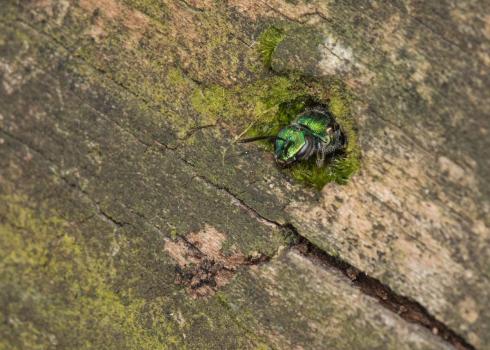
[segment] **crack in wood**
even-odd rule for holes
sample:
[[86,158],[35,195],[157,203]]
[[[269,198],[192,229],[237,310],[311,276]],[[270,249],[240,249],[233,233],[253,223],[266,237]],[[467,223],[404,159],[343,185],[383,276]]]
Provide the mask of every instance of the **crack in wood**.
[[417,324],[430,330],[434,335],[439,337],[450,343],[458,350],[474,350],[475,348],[471,345],[461,336],[430,314],[424,306],[412,299],[394,292],[389,286],[374,278],[343,260],[330,254],[318,247],[305,237],[301,235],[297,229],[290,223],[283,224],[265,217],[256,210],[237,197],[227,188],[213,183],[204,177],[200,176],[198,178],[210,185],[218,189],[227,193],[233,200],[234,204],[244,209],[254,218],[258,221],[269,226],[279,228],[293,242],[288,248],[298,252],[318,265],[335,269],[349,278],[354,286],[358,288],[365,294],[377,299],[380,304],[387,309],[395,313],[408,322]]
[[368,275],[340,258],[329,254],[318,247],[306,238],[300,235],[296,228],[292,224],[287,224],[282,227],[290,230],[291,234],[296,238],[296,243],[289,248],[296,251],[316,264],[337,270],[350,279],[353,285],[361,290],[361,292],[374,298],[385,308],[397,314],[405,320],[411,323],[417,324],[431,331],[434,335],[439,337],[448,342],[459,350],[475,350],[475,348],[471,345],[461,336],[430,314],[424,306],[412,299],[396,293],[388,286],[377,279]]
[[[439,337],[453,345],[457,350],[474,350],[475,348],[471,345],[461,336],[430,314],[426,308],[416,301],[408,297],[395,293],[389,286],[374,278],[343,260],[330,254],[318,247],[305,237],[301,235],[297,229],[290,223],[286,223],[282,224],[276,221],[268,219],[252,207],[248,205],[242,200],[234,195],[232,191],[224,186],[215,184],[202,176],[196,176],[202,181],[226,193],[231,198],[233,203],[246,211],[252,217],[263,224],[280,229],[293,243],[288,248],[298,252],[318,265],[335,269],[349,278],[354,286],[360,289],[362,293],[377,299],[380,304],[387,309],[395,313],[408,322],[417,324],[431,331],[434,335]],[[269,260],[276,256],[272,256]]]

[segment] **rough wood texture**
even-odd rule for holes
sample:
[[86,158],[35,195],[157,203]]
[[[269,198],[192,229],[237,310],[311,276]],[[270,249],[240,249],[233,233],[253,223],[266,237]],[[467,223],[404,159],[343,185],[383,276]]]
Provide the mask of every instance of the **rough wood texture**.
[[[399,1],[395,3],[347,1],[176,1],[10,0],[3,3],[0,18],[0,266],[1,346],[9,348],[238,348],[433,349],[470,346],[490,350],[489,158],[488,117],[490,113],[490,8],[484,1],[438,2]],[[307,83],[323,85],[328,97],[332,79],[343,82],[352,94],[351,106],[362,154],[362,170],[345,185],[329,184],[319,193],[293,180],[276,168],[270,154],[255,145],[231,144],[256,116],[293,96],[297,74]],[[410,322],[382,306],[335,269],[293,248],[299,236],[353,268],[377,279],[396,294],[412,299],[465,341],[448,343],[437,333]],[[259,35],[272,25],[285,29],[285,38],[272,53],[271,68],[264,67],[257,48]]]

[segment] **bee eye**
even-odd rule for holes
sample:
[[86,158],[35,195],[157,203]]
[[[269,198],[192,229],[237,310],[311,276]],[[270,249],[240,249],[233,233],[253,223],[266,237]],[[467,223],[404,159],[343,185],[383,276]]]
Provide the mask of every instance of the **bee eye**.
[[275,154],[276,159],[283,159],[287,157],[288,151],[291,145],[292,144],[290,140],[286,140],[282,139],[280,143],[276,143],[276,147]]
[[299,160],[305,157],[310,147],[310,145],[308,139],[306,139],[304,144],[297,154],[296,154],[295,158]]
[[288,154],[286,153],[288,152],[290,147],[292,144],[292,142],[288,140],[285,145],[284,148],[284,153]]

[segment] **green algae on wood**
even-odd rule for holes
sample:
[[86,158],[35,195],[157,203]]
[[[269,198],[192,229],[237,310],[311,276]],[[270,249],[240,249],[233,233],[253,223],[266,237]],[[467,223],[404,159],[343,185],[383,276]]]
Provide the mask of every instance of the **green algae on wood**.
[[[334,4],[329,17],[329,26],[341,37],[345,38],[349,44],[362,43],[364,50],[355,51],[375,76],[366,87],[358,88],[355,93],[374,108],[374,112],[369,111],[360,123],[364,126],[362,131],[363,145],[378,146],[378,152],[369,152],[366,156],[372,170],[370,175],[367,171],[363,182],[366,186],[355,186],[359,191],[353,191],[349,188],[342,188],[339,192],[333,191],[330,197],[325,196],[322,203],[333,203],[337,195],[346,200],[347,204],[340,209],[355,213],[359,219],[354,225],[351,220],[339,219],[338,210],[329,212],[320,209],[321,205],[315,203],[317,211],[301,208],[301,214],[313,212],[324,217],[328,226],[318,226],[308,235],[318,237],[327,245],[334,245],[341,251],[344,258],[365,270],[379,275],[388,276],[385,282],[398,287],[415,299],[422,298],[430,310],[440,312],[440,305],[449,304],[448,315],[442,318],[448,320],[457,328],[461,326],[462,332],[478,339],[474,332],[478,334],[490,334],[485,331],[485,313],[479,308],[479,320],[473,324],[453,318],[453,313],[458,313],[457,298],[453,299],[453,290],[459,291],[463,288],[449,288],[438,280],[438,275],[443,275],[442,282],[453,279],[460,280],[476,292],[476,300],[484,298],[485,294],[479,293],[480,288],[485,291],[485,284],[476,285],[479,280],[455,274],[455,261],[465,267],[467,272],[478,275],[478,267],[486,262],[484,255],[478,254],[484,247],[479,239],[486,228],[474,218],[484,218],[472,206],[481,202],[475,194],[478,190],[478,185],[466,185],[466,178],[473,178],[485,185],[481,173],[471,168],[465,169],[465,182],[460,184],[440,179],[437,167],[432,171],[426,171],[428,163],[434,164],[435,158],[420,150],[427,149],[438,150],[432,154],[443,154],[456,161],[464,159],[471,163],[476,157],[466,149],[478,150],[478,145],[464,140],[484,140],[485,138],[472,137],[481,129],[472,127],[479,122],[471,116],[484,116],[486,113],[474,113],[475,101],[479,101],[488,89],[475,88],[464,84],[464,90],[455,77],[478,77],[470,67],[478,70],[475,60],[461,58],[459,53],[467,55],[469,51],[454,47],[452,52],[444,41],[439,52],[433,36],[438,32],[426,31],[430,36],[424,34],[419,28],[424,23],[415,23],[412,18],[383,7],[383,11],[379,11],[379,6],[366,7],[365,16],[359,17],[354,7],[347,7],[339,2]],[[411,227],[419,228],[421,222],[426,223],[433,218],[418,209],[418,204],[428,204],[442,214],[442,227],[428,236],[421,232],[407,232],[403,228],[398,229],[395,221],[391,222],[402,237],[418,237],[422,233],[421,241],[429,242],[427,246],[415,251],[412,256],[423,255],[434,247],[440,248],[438,244],[430,245],[431,238],[449,237],[442,246],[443,257],[452,257],[445,260],[438,260],[438,256],[431,256],[431,262],[435,262],[434,273],[428,277],[431,283],[419,283],[420,275],[413,279],[411,274],[413,270],[409,264],[407,269],[403,268],[408,261],[399,260],[392,239],[381,239],[386,232],[382,225],[376,224],[375,229],[363,231],[362,222],[371,222],[375,216],[387,227],[391,227],[389,219],[403,215],[403,222],[408,222]],[[376,201],[370,200],[382,191],[386,193],[394,192],[393,200],[384,198],[395,210],[386,215],[386,203],[379,214],[376,210]],[[128,62],[128,66],[137,76],[146,69],[137,72],[132,62],[141,62],[139,57],[129,61],[130,55],[124,55],[122,50],[116,50],[114,54],[107,55],[110,64],[119,58]],[[415,177],[417,181],[408,181],[408,185],[401,190],[397,186],[400,178],[392,175],[399,171],[418,164],[418,170],[406,175],[408,180]],[[431,96],[432,108],[422,109],[417,92],[421,87],[427,96]],[[459,27],[456,20],[445,23],[438,22],[437,28],[450,29],[454,33]],[[205,79],[198,79],[206,84],[227,84],[209,73]],[[414,149],[414,157],[404,164],[401,154],[412,154],[413,142],[420,143],[420,149]],[[466,232],[473,237],[469,246],[460,241],[458,232]],[[425,66],[422,72],[428,73],[423,83],[419,81],[420,75],[406,70],[413,67],[417,73]],[[466,145],[461,154],[452,154],[449,150],[460,149],[451,147],[455,142],[460,145]],[[156,52],[155,56],[161,56],[163,52],[175,52],[172,48],[161,50],[146,47],[145,50]],[[366,245],[356,245],[353,250],[351,244],[335,245],[337,241],[344,242],[366,241]],[[81,35],[74,36],[64,35],[60,39],[78,43]],[[298,220],[298,226],[302,229],[314,221],[307,216],[304,221]],[[384,25],[388,23],[397,28],[397,35],[380,35],[380,33],[393,33]],[[436,198],[441,198],[441,194],[450,194],[448,207]],[[452,132],[447,126],[451,124],[455,130],[461,131],[460,126],[466,126],[470,132]],[[437,20],[424,10],[420,9],[420,15],[429,20]],[[40,27],[31,22],[33,10],[29,9],[29,14],[24,16],[24,21]],[[284,194],[292,201],[300,202],[304,201],[288,192]],[[405,141],[407,135],[403,130],[415,133],[415,140]],[[381,147],[375,141],[382,141],[385,132],[393,138],[388,137]],[[64,27],[73,26],[72,17],[63,22]],[[450,200],[450,198],[465,198],[463,205]],[[378,259],[373,259],[368,252],[380,251]],[[365,213],[355,205],[359,203],[370,209]],[[460,36],[455,37],[458,42],[472,42]],[[386,54],[386,48],[399,53],[392,56]],[[240,22],[234,18],[232,26],[240,28]],[[453,219],[457,219],[463,229],[451,223]],[[449,86],[449,90],[437,88],[442,80],[444,87]],[[468,260],[464,252],[475,252]],[[451,122],[450,114],[461,122]],[[409,199],[398,204],[396,198]],[[436,135],[454,135],[449,139]],[[447,295],[439,295],[440,290],[447,291]],[[383,122],[379,116],[388,118],[387,123]],[[444,270],[437,262],[444,261]],[[389,163],[388,169],[379,165]],[[393,125],[403,129],[394,131]],[[228,65],[224,71],[229,71],[232,67]],[[437,98],[442,93],[447,98]],[[188,51],[187,55],[192,56],[193,51]],[[413,123],[414,118],[422,124]],[[442,74],[446,79],[437,79]],[[256,202],[247,201],[257,207]],[[378,176],[385,181],[378,182]],[[55,22],[47,19],[47,24]],[[219,57],[218,62],[226,62]],[[130,86],[135,91],[139,87]],[[475,96],[470,101],[467,96]],[[456,103],[446,103],[448,99]],[[183,117],[189,114],[178,113]],[[447,84],[448,78],[453,84]],[[415,201],[409,200],[415,196]],[[439,231],[445,233],[439,236]],[[56,14],[61,11],[52,11]],[[243,187],[237,187],[237,191]]]
[[[219,297],[202,300],[187,299],[183,291],[169,281],[173,278],[170,269],[166,274],[169,280],[157,277],[161,295],[150,292],[150,286],[145,283],[148,270],[155,268],[161,271],[166,262],[162,259],[156,267],[155,262],[146,257],[152,254],[136,243],[137,237],[128,238],[121,230],[113,232],[111,247],[108,251],[86,243],[87,233],[79,232],[75,223],[49,213],[32,198],[16,195],[0,195],[0,307],[6,312],[0,313],[0,348],[34,349],[55,347],[85,349],[175,349],[198,348],[205,343],[211,348],[252,348],[255,343],[261,343],[251,330],[236,321],[234,311],[224,311]],[[101,236],[100,223],[94,215],[95,222],[90,227]],[[28,208],[32,203],[36,203],[37,209]],[[254,323],[253,319],[247,318],[249,324]]]
[[74,229],[70,223],[53,216],[47,216],[27,206],[30,200],[17,196],[0,196],[0,211],[4,219],[0,225],[0,302],[4,311],[0,317],[0,348],[13,346],[24,349],[48,348],[52,346],[64,348],[98,348],[117,349],[123,347],[143,349],[183,348],[182,338],[176,333],[178,325],[163,316],[155,316],[153,321],[161,326],[149,329],[141,322],[144,310],[159,306],[132,295],[130,291],[115,292],[111,284],[116,272],[109,260],[96,257],[86,246],[80,237],[70,233]]

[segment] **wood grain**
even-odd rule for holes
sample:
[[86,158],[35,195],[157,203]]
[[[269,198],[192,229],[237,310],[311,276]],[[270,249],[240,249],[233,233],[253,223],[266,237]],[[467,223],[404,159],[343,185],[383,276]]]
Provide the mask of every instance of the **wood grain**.
[[[117,303],[104,306],[110,337],[85,332],[62,339],[65,329],[40,311],[40,304],[18,300],[4,292],[0,298],[8,326],[2,330],[8,345],[27,348],[36,342],[64,347],[102,347],[273,348],[448,348],[452,345],[418,325],[409,323],[367,296],[332,268],[327,268],[290,249],[289,227],[321,249],[384,283],[390,289],[423,305],[428,312],[476,348],[490,349],[490,302],[489,199],[488,119],[490,102],[488,9],[484,2],[441,2],[437,5],[408,0],[394,3],[364,2],[201,1],[8,1],[0,16],[0,187],[3,198],[0,213],[2,232],[38,247],[51,237],[50,230],[73,238],[87,260],[65,260],[69,267],[93,266],[80,276],[97,282]],[[297,73],[305,80],[326,85],[333,77],[345,84],[353,97],[351,107],[362,155],[362,169],[345,185],[329,184],[319,193],[293,180],[274,166],[272,155],[254,145],[235,145],[230,142],[247,127],[269,84],[275,88]],[[11,264],[2,278],[2,290],[23,291],[65,311],[77,302],[48,270],[40,274],[37,287],[29,284],[29,275],[41,267]],[[286,30],[285,38],[273,52],[271,70],[263,66],[257,48],[259,35],[272,24]],[[98,325],[104,317],[59,313],[68,325],[75,316]],[[6,239],[0,247],[3,254],[21,249]],[[138,320],[133,323],[122,323],[114,307]],[[42,287],[56,280],[52,298],[45,298]],[[20,310],[27,304],[39,317],[25,318]],[[48,217],[54,217],[69,226],[54,229]],[[67,285],[83,294],[76,281],[68,277]],[[17,270],[27,277],[16,280],[8,276]],[[20,212],[28,212],[29,222],[20,220]],[[118,334],[133,334],[137,344]],[[35,328],[31,341],[24,333]],[[52,250],[65,263],[64,253]],[[188,292],[198,284],[199,293]],[[108,302],[99,294],[94,300]]]

